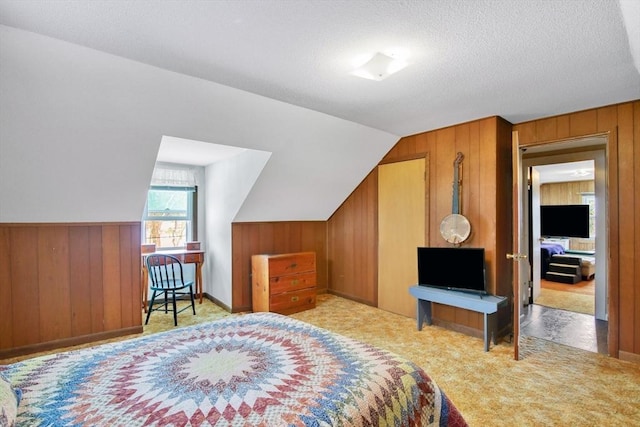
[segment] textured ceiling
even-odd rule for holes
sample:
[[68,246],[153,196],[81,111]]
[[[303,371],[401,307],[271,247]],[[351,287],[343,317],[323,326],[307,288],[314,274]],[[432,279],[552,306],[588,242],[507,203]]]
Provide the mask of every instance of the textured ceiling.
[[[639,8],[624,0],[624,19],[618,0],[549,1],[545,0],[438,1],[412,0],[384,1],[285,1],[281,0],[241,1],[117,1],[0,1],[0,24],[35,32],[188,75],[212,81],[321,112],[403,136],[497,114],[513,123],[640,98],[640,75],[634,63],[633,52],[627,34],[638,35],[637,27],[628,32],[624,22],[640,24]],[[349,74],[354,57],[398,47],[409,50],[411,66],[381,82],[360,79]]]

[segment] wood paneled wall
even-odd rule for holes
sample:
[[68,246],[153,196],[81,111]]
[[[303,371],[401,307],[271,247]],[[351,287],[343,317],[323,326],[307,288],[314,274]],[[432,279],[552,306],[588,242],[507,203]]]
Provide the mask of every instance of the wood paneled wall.
[[609,135],[607,155],[608,205],[609,211],[609,351],[612,356],[640,362],[640,264],[638,260],[640,256],[640,101],[633,101],[519,124],[513,127],[519,132],[519,138],[522,145],[531,145],[605,133]]
[[329,271],[329,292],[372,306],[377,306],[378,289],[377,288],[378,218],[377,213],[378,177],[377,168],[370,173],[328,220],[328,249]]
[[283,222],[232,223],[232,312],[252,311],[251,282],[251,255],[260,254],[273,254],[312,251],[316,253],[317,280],[317,292],[326,292],[328,280],[327,269],[327,226],[326,221],[287,221]]
[[[429,222],[428,226],[429,246],[449,246],[441,237],[439,230],[440,221],[452,211],[453,162],[459,150],[465,155],[462,167],[461,213],[471,220],[472,234],[464,246],[485,248],[487,259],[487,278],[489,290],[495,294],[511,296],[512,265],[506,260],[505,253],[510,252],[511,240],[511,124],[497,117],[485,119],[402,138],[383,159],[381,163],[405,160],[429,152]],[[374,169],[328,221],[329,238],[330,292],[373,305],[377,305],[377,263],[384,260],[377,260],[377,175]],[[440,320],[477,333],[483,328],[483,317],[477,313],[445,306],[437,306],[433,315]],[[500,328],[510,323],[510,312],[500,312]]]
[[[555,205],[578,204],[582,204],[582,193],[595,193],[595,180],[588,180],[586,181],[556,182],[543,184],[540,187],[540,205]],[[569,248],[575,250],[595,250],[595,238],[573,238],[570,239],[570,244]]]
[[141,307],[140,223],[118,223],[114,224],[0,224],[0,358],[122,335],[142,332]]
[[594,180],[588,180],[586,181],[558,182],[541,184],[540,189],[540,203],[544,205],[555,205],[578,204],[582,204],[582,193],[595,193],[595,184]]

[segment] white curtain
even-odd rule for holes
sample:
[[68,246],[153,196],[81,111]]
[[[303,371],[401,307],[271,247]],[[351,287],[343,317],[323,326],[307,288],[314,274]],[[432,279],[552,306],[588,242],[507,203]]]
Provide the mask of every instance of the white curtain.
[[183,165],[157,162],[154,168],[151,184],[153,186],[174,186],[193,187],[198,185],[198,167],[196,166]]

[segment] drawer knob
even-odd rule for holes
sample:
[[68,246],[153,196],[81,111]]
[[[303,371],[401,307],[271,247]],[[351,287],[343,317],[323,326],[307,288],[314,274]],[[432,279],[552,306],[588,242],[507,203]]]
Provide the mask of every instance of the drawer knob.
[[290,266],[290,268],[294,268],[297,267],[297,263],[292,263]]
[[296,285],[300,282],[299,281],[298,279],[295,279],[291,281],[291,285],[295,286]]
[[293,296],[292,298],[291,296],[291,301],[293,302],[297,302],[299,299],[299,297],[297,296]]

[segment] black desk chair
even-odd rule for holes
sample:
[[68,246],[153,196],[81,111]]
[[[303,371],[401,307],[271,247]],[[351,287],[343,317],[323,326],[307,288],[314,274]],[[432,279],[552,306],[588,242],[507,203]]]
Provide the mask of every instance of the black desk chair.
[[[146,318],[145,325],[147,324],[152,311],[164,310],[165,313],[172,311],[174,318],[174,325],[177,326],[177,314],[189,308],[187,305],[178,312],[176,306],[176,295],[182,296],[186,294],[190,296],[192,312],[196,315],[193,291],[193,281],[189,281],[185,282],[183,278],[183,269],[180,260],[174,256],[161,254],[153,254],[146,257],[146,264],[151,283],[150,289],[153,291],[149,307]],[[154,308],[155,299],[158,293],[164,293],[164,301],[159,307]],[[167,296],[171,292],[171,301]]]

